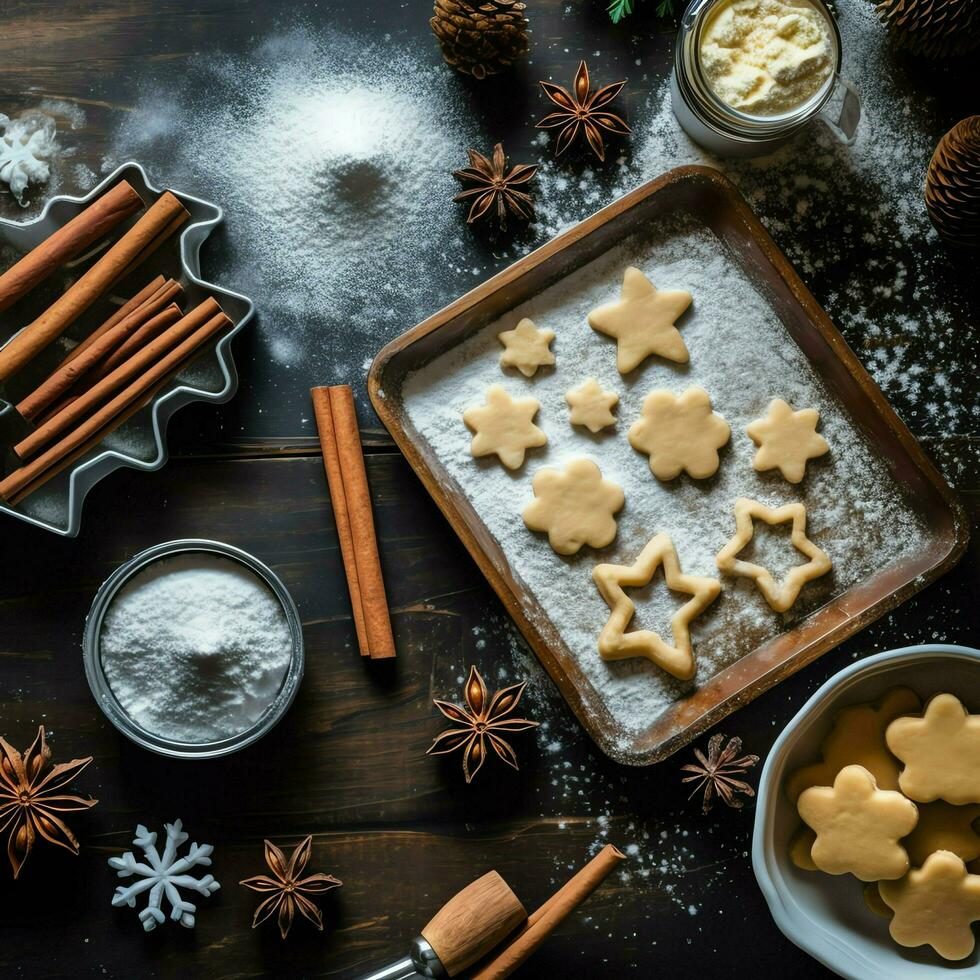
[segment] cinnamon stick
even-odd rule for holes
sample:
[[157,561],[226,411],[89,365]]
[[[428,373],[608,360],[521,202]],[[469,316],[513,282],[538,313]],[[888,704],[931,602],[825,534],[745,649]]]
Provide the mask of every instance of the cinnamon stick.
[[221,313],[221,308],[213,298],[209,297],[187,314],[176,321],[159,337],[137,352],[132,357],[65,406],[61,411],[47,419],[31,433],[13,447],[15,453],[22,459],[32,456],[58,436],[69,430],[112,393],[149,369],[170,350],[213,317]]
[[20,259],[0,276],[0,311],[4,310],[70,259],[81,253],[86,247],[139,210],[143,202],[139,195],[127,181],[121,181]]
[[349,385],[311,388],[315,416],[322,450],[325,470],[347,578],[360,654],[374,659],[388,659],[396,655],[380,562],[371,504],[352,390]]
[[[157,315],[147,320],[122,341],[120,345],[110,353],[102,363],[95,368],[87,380],[91,383],[95,382],[106,376],[165,329],[172,321],[162,319]],[[175,303],[170,306],[178,309],[178,317],[180,312]]]
[[95,436],[111,430],[113,421],[140,402],[169,375],[180,368],[193,352],[232,323],[223,311],[210,319],[169,353],[154,364],[114,398],[36,458],[8,474],[0,483],[0,499],[10,502],[11,498],[22,499],[18,494],[38,481],[40,477],[91,442]]
[[113,244],[98,260],[43,313],[0,350],[0,382],[7,379],[31,360],[41,350],[57,337],[122,275],[131,268],[135,260],[157,239],[161,232],[180,218],[186,221],[189,215],[177,198],[171,192],[165,192],[118,241]]
[[534,953],[560,923],[580,904],[594,892],[619,862],[625,859],[625,855],[612,845],[608,845],[538,909],[529,916],[526,924],[507,947],[472,974],[469,980],[502,980],[510,975]]

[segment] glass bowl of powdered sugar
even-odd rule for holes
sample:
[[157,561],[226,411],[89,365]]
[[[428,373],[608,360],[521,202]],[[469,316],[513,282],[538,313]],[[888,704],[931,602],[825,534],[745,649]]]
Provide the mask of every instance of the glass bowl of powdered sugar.
[[302,628],[296,606],[280,579],[260,561],[240,549],[212,540],[183,540],[164,543],[143,551],[118,568],[100,588],[86,622],[83,645],[86,676],[94,696],[111,723],[132,741],[152,751],[177,758],[212,758],[235,752],[262,737],[281,719],[295,697],[304,669]]

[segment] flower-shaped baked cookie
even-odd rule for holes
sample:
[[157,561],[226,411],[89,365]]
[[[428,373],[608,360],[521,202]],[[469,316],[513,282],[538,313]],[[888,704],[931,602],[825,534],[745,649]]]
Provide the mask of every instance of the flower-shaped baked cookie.
[[622,489],[614,482],[604,479],[598,466],[588,458],[581,457],[570,460],[563,471],[551,468],[540,469],[533,477],[532,486],[535,497],[523,510],[523,521],[530,530],[547,532],[550,545],[557,554],[570,555],[577,553],[584,544],[599,549],[609,544],[616,535],[617,527],[614,515],[623,507],[625,500]]
[[980,835],[977,831],[977,825],[980,820],[980,804],[955,806],[942,801],[918,804],[919,820],[914,830],[903,842],[913,866],[921,867],[930,855],[936,851],[943,850],[951,852],[965,862],[970,862],[980,857]]
[[498,339],[505,348],[499,360],[501,367],[515,367],[526,377],[532,377],[540,366],[555,365],[555,357],[549,347],[556,334],[550,329],[538,329],[530,319],[522,318],[514,329],[498,333]]
[[547,441],[546,434],[532,422],[541,404],[534,398],[512,399],[500,385],[493,385],[486,391],[486,405],[469,407],[463,414],[464,423],[475,433],[470,449],[472,457],[480,457],[496,453],[503,465],[510,469],[518,469],[523,463],[527,449],[543,446]]
[[908,853],[898,842],[916,826],[917,814],[916,806],[899,792],[877,789],[873,775],[861,766],[851,764],[839,772],[832,786],[815,786],[802,791],[797,804],[800,817],[817,834],[811,850],[812,861],[820,871],[835,875],[850,873],[865,882],[900,878],[909,868]]
[[595,378],[590,378],[565,394],[565,400],[570,408],[569,420],[571,424],[584,426],[594,433],[615,424],[616,418],[612,411],[619,401],[619,396],[614,392],[603,390]]
[[672,480],[685,470],[692,478],[701,479],[714,475],[719,465],[718,449],[730,439],[730,427],[721,417],[713,412],[710,398],[702,388],[691,387],[678,397],[668,390],[655,390],[644,398],[641,416],[629,429],[628,440],[635,450],[649,455],[650,470],[661,480]]
[[913,800],[927,802],[939,799],[958,805],[980,802],[980,715],[971,715],[953,694],[941,693],[930,700],[922,717],[901,717],[892,722],[886,732],[887,745],[905,766],[898,779],[902,791]]
[[588,322],[593,329],[617,339],[617,367],[621,374],[628,374],[650,355],[657,355],[678,363],[686,363],[689,359],[689,353],[674,323],[692,302],[692,295],[684,290],[658,290],[639,269],[628,267],[625,271],[620,301],[599,307],[588,314]]
[[892,938],[903,947],[915,947],[928,944],[941,956],[949,960],[962,960],[974,952],[975,940],[971,924],[980,919],[980,875],[969,874],[961,858],[947,851],[940,850],[929,856],[921,869],[914,869],[899,881],[881,881],[878,886],[881,898],[894,913],[889,928]]
[[753,460],[753,468],[759,472],[778,468],[785,480],[795,484],[801,482],[805,475],[807,460],[826,454],[830,447],[824,438],[815,431],[819,420],[819,412],[815,409],[794,410],[782,399],[774,399],[770,404],[766,416],[754,421],[747,426],[746,432],[758,448]]

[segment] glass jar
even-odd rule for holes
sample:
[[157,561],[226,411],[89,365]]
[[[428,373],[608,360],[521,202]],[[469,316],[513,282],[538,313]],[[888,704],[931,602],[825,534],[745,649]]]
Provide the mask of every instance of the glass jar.
[[771,152],[787,142],[815,119],[821,120],[844,145],[852,144],[860,116],[860,98],[853,84],[840,76],[841,38],[835,20],[822,0],[807,0],[826,19],[830,33],[834,69],[820,88],[801,104],[782,114],[765,116],[749,115],[726,104],[715,94],[704,73],[700,57],[702,33],[714,8],[729,0],[692,0],[681,20],[676,41],[674,66],[671,78],[672,107],[679,124],[693,140],[712,153],[725,157],[751,157]]

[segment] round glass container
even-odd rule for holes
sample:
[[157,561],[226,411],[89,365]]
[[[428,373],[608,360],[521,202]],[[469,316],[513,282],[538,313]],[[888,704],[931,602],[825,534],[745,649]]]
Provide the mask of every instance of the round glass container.
[[834,70],[815,94],[783,114],[760,116],[747,114],[724,103],[714,91],[704,73],[700,57],[702,35],[713,11],[728,0],[693,0],[682,17],[677,34],[671,84],[672,108],[680,124],[690,137],[706,149],[722,157],[750,157],[772,152],[815,119],[820,119],[840,141],[847,145],[852,144],[860,115],[860,99],[854,86],[838,74],[841,61],[841,37],[835,21],[822,0],[806,0],[826,20],[830,35]]
[[[136,555],[116,569],[99,589],[87,618],[83,638],[83,659],[87,681],[94,697],[105,715],[118,730],[137,745],[165,756],[187,759],[207,759],[228,755],[256,742],[277,724],[293,702],[304,673],[304,648],[301,622],[294,602],[280,579],[267,566],[251,555],[237,548],[220,542],[200,539],[182,539],[156,545]],[[106,614],[120,590],[136,575],[159,560],[201,552],[240,563],[265,584],[281,605],[292,639],[292,654],[278,692],[253,725],[245,730],[221,740],[206,742],[186,742],[169,739],[147,730],[133,720],[118,701],[106,678],[101,657],[101,629]]]

